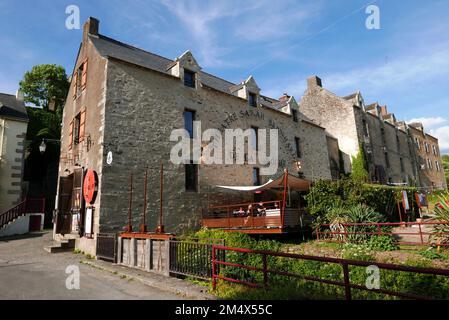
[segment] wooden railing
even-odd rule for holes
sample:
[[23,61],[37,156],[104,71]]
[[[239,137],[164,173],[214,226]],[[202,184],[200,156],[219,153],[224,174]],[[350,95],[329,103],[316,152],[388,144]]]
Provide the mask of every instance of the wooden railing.
[[12,221],[23,215],[30,213],[45,213],[45,199],[43,198],[41,199],[26,199],[8,210],[0,215],[0,229]]
[[300,213],[299,209],[287,208],[283,211],[282,201],[269,201],[267,202],[246,203],[217,206],[212,206],[203,211],[203,219],[202,221],[203,227],[214,228],[236,229],[237,228],[245,229],[268,228],[282,228],[286,226],[291,227],[299,226],[299,219]]

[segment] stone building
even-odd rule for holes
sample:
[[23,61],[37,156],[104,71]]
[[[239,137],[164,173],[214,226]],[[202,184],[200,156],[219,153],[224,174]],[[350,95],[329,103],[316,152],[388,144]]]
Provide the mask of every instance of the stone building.
[[[338,141],[327,134],[324,129],[302,114],[295,99],[287,94],[278,99],[263,96],[253,76],[236,84],[204,72],[189,50],[173,60],[133,47],[100,34],[98,20],[91,17],[84,26],[83,36],[73,72],[69,94],[63,112],[57,205],[57,221],[54,233],[65,234],[81,228],[81,236],[76,239],[76,247],[95,255],[95,240],[97,233],[121,231],[126,224],[129,206],[128,189],[131,173],[134,179],[132,214],[134,227],[138,226],[143,208],[143,179],[146,168],[149,175],[147,220],[150,231],[155,229],[160,204],[159,187],[160,164],[164,164],[164,222],[167,231],[176,232],[197,226],[201,216],[201,208],[211,204],[253,200],[254,195],[221,192],[216,186],[221,185],[235,186],[264,184],[269,178],[280,175],[285,167],[291,173],[311,180],[332,178],[329,161],[338,151]],[[209,164],[199,163],[173,164],[170,160],[170,152],[176,142],[170,140],[171,131],[185,128],[191,137],[193,133],[193,121],[201,121],[201,132],[210,129],[251,129],[251,134],[257,136],[260,129],[279,129],[279,155],[277,172],[267,176],[261,176],[262,166],[258,163],[251,165],[245,155],[245,164]],[[86,172],[90,172],[88,189],[95,189],[88,201],[83,198],[82,185]]]
[[438,139],[425,132],[422,123],[410,123],[408,126],[410,134],[414,143],[415,152],[417,156],[417,161],[420,184],[423,189],[428,190],[447,188],[442,159],[439,148]]
[[320,77],[312,76],[307,81],[307,88],[299,104],[301,113],[312,119],[319,125],[325,127],[329,135],[337,139],[340,150],[341,161],[344,165],[345,174],[351,172],[352,158],[357,156],[360,148],[364,148],[367,158],[367,164],[371,182],[376,183],[396,185],[412,185],[428,189],[429,187],[446,188],[442,162],[437,139],[424,132],[421,124],[407,124],[403,121],[398,121],[393,113],[389,112],[387,106],[382,106],[377,103],[366,105],[361,93],[357,92],[345,97],[338,96],[323,87]]
[[22,200],[22,180],[24,149],[24,142],[27,130],[28,118],[22,95],[18,92],[15,96],[7,94],[0,93],[0,214],[17,204]]

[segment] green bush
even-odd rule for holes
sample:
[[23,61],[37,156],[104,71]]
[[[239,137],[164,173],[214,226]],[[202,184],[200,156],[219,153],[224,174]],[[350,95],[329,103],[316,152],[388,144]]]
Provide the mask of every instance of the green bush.
[[374,261],[374,253],[370,247],[368,245],[364,244],[357,244],[347,243],[342,246],[342,258],[346,259],[355,260],[370,261]]
[[394,187],[378,185],[365,184],[359,181],[345,178],[337,181],[333,181],[321,180],[314,183],[306,197],[308,205],[308,210],[314,217],[317,224],[330,222],[327,217],[327,213],[336,207],[350,207],[361,204],[365,204],[382,215],[385,221],[391,222],[395,222],[399,221],[399,217],[397,205],[397,200],[401,200],[401,190],[407,190],[408,198],[412,208],[408,218],[412,221],[416,219],[418,210],[414,195],[417,189],[410,187]]
[[431,260],[439,259],[443,259],[444,257],[443,255],[439,253],[433,248],[428,248],[428,249],[420,251],[419,254],[424,257]]
[[397,240],[392,236],[383,235],[381,236],[371,236],[369,240],[366,243],[367,246],[373,250],[380,251],[390,251],[399,250],[399,245],[398,247]]

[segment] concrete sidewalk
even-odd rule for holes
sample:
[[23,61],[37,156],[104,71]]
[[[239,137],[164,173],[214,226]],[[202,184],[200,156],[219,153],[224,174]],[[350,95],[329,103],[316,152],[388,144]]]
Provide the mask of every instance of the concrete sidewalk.
[[[51,232],[43,232],[5,238],[0,238],[0,300],[18,299],[23,300],[35,299],[40,300],[165,300],[184,300],[185,298],[170,291],[165,287],[161,289],[146,285],[138,281],[92,267],[82,262],[87,257],[71,252],[65,252],[54,254],[47,253],[43,248],[52,242]],[[69,266],[71,271],[78,269],[79,283],[79,288],[68,288],[67,283],[68,279],[75,274],[67,271]]]
[[88,259],[83,259],[81,263],[119,276],[125,278],[136,280],[148,286],[173,293],[187,299],[200,300],[217,300],[216,296],[207,293],[208,287],[206,287],[194,284],[187,281],[172,277],[167,277],[155,272],[149,272],[131,268],[115,264],[100,260]]

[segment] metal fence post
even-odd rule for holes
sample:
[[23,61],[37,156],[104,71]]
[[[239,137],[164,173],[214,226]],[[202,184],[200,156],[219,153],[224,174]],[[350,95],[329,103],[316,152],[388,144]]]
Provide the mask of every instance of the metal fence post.
[[265,254],[263,254],[263,262],[264,284],[265,289],[269,288],[268,287],[268,274],[267,269],[268,271],[267,255]]
[[421,241],[421,244],[424,244],[423,234],[422,233],[421,222],[418,223],[419,228],[419,232]]
[[212,245],[212,287],[215,292],[216,288],[216,273],[215,275],[216,267],[216,252],[215,245]]
[[351,291],[350,284],[349,271],[348,264],[346,263],[342,263],[344,279],[345,291],[345,299],[347,300],[351,300]]

